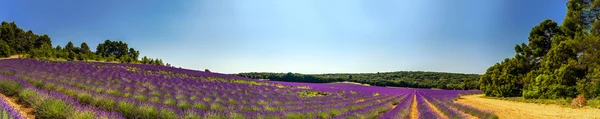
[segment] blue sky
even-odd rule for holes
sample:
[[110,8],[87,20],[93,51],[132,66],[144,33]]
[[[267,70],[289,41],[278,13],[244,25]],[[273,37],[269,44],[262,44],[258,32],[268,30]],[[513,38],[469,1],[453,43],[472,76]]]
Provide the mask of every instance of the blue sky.
[[19,27],[41,34],[48,34],[52,39],[54,44],[63,46],[69,41],[73,41],[76,45],[86,41],[94,50],[97,44],[107,39],[125,41],[132,47],[140,50],[142,55],[161,59],[176,66],[194,69],[209,69],[215,72],[231,73],[246,72],[288,72],[311,73],[347,73],[401,71],[433,71],[483,74],[487,68],[497,62],[514,55],[514,45],[525,42],[532,27],[545,19],[551,19],[561,23],[566,12],[565,0],[163,0],[0,0],[0,20],[16,22]]

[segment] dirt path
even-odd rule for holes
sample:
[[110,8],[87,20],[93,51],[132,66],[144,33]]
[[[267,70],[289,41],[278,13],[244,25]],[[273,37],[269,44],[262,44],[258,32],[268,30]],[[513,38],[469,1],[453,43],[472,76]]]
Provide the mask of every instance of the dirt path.
[[455,102],[472,106],[481,109],[493,111],[496,114],[502,119],[506,119],[507,118],[511,119],[515,118],[522,119],[546,119],[551,118],[553,119],[558,118],[581,119],[600,119],[600,109],[597,109],[588,107],[576,109],[567,107],[564,107],[557,105],[527,103],[494,99],[483,98],[483,94],[479,95],[473,95],[463,96]]
[[5,95],[1,93],[0,94],[0,98],[6,99],[9,105],[13,107],[14,107],[20,111],[18,112],[22,114],[20,115],[25,115],[26,117],[26,119],[35,119],[35,115],[33,115],[34,108],[29,108],[22,105],[18,104],[16,99],[14,98],[8,97]]
[[416,96],[416,92],[413,93],[413,97],[412,101],[413,100],[412,102],[410,114],[410,119],[418,119],[419,116],[417,106]]

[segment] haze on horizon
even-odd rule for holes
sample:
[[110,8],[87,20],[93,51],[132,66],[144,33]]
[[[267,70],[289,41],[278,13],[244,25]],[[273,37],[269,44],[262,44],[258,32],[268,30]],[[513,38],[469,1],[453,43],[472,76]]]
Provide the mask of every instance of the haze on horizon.
[[[117,0],[88,1],[70,0],[47,1],[43,0],[0,0],[0,19],[7,21],[14,21],[23,29],[33,31],[38,34],[47,34],[52,38],[54,45],[64,46],[67,42],[97,44],[107,39],[124,41],[141,52],[142,56],[162,59],[166,62],[179,67],[227,73],[250,72],[344,73],[357,73],[403,71],[425,71],[471,73],[481,74],[490,66],[503,59],[514,55],[514,45],[526,42],[531,28],[545,19],[551,19],[561,24],[566,11],[565,5],[567,0],[532,0],[528,1],[514,0],[461,0],[449,1],[427,0],[400,1],[392,0],[373,1],[369,0],[283,0],[204,0],[190,1],[182,0],[160,1],[134,0],[127,1]],[[97,48],[92,44],[91,49]]]

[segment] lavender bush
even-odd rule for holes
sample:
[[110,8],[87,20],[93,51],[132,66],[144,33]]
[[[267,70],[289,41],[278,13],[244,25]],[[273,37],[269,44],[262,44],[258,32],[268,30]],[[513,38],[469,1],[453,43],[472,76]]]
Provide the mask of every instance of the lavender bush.
[[0,98],[0,118],[3,119],[22,119],[25,117],[19,113],[17,109],[8,104],[8,100],[7,100]]

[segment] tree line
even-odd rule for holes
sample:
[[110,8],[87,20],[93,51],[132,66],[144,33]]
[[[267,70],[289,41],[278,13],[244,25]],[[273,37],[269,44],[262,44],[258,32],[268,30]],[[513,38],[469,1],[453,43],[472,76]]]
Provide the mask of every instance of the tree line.
[[20,28],[13,22],[9,22],[3,21],[0,26],[0,57],[7,57],[13,55],[25,55],[26,57],[38,59],[51,59],[49,60],[62,59],[72,61],[101,61],[129,63],[137,63],[159,65],[163,66],[164,65],[171,66],[167,62],[166,64],[160,59],[152,59],[145,56],[140,59],[140,52],[133,48],[129,47],[127,43],[120,41],[116,41],[106,40],[102,43],[98,44],[94,53],[85,41],[78,46],[75,46],[70,40],[63,48],[59,45],[53,47],[51,38],[47,35],[37,35],[30,30],[26,31]]
[[377,86],[408,87],[417,88],[427,88],[450,89],[479,89],[479,82],[478,84],[479,75],[475,74],[465,74],[453,73],[433,72],[411,71],[401,71],[397,72],[386,72],[370,73],[326,74],[311,74],[289,73],[272,73],[260,72],[240,73],[235,75],[257,79],[266,79],[280,81],[300,82],[321,83],[344,82],[344,81],[362,83]]
[[588,98],[594,98],[600,94],[600,13],[600,1],[588,0],[569,0],[566,5],[568,10],[563,21],[560,25],[554,21],[549,19],[543,21],[538,25],[533,27],[529,35],[527,43],[522,43],[515,46],[515,56],[504,60],[488,68],[485,74],[480,77],[480,88],[487,96],[510,97],[521,96],[525,98],[536,98],[551,99],[573,97],[581,94]]

